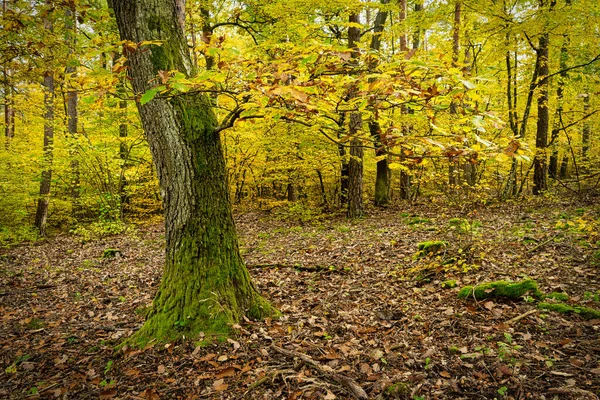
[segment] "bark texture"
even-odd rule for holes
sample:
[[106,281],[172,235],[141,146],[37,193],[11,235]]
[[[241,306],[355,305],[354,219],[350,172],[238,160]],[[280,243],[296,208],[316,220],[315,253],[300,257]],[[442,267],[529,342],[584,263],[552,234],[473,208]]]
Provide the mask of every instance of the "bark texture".
[[[537,128],[536,135],[536,154],[534,160],[533,195],[538,195],[547,189],[547,148],[549,124],[548,93],[548,79],[539,85],[539,94],[537,102],[538,106]],[[549,51],[549,33],[544,33],[540,36],[538,49],[539,55],[539,78],[544,79],[549,73],[548,61]]]
[[[363,193],[363,163],[364,149],[361,141],[358,136],[362,127],[362,116],[360,112],[350,112],[349,125],[349,134],[352,138],[350,145],[350,159],[348,163],[348,205],[347,216],[350,218],[356,218],[360,217],[364,214]],[[360,39],[360,29],[356,27],[348,27],[348,46],[352,51],[352,58],[358,57],[358,43]],[[358,14],[351,14],[349,18],[349,23],[360,23]],[[355,88],[351,88],[348,94],[348,98],[351,99],[355,97]]]
[[[71,159],[70,163],[71,173],[71,183],[70,187],[72,204],[76,215],[80,214],[81,205],[80,204],[80,169],[77,148],[78,124],[78,92],[70,82],[66,98],[67,121],[68,135],[70,140],[69,153]],[[73,5],[66,10],[66,30],[65,39],[69,46],[69,56],[72,58],[75,53],[77,27],[76,24],[76,13],[75,6]],[[68,79],[74,78],[76,74],[75,60],[70,59],[65,71]]]
[[[46,60],[48,65],[43,77],[44,97],[45,112],[44,117],[44,135],[43,150],[44,156],[40,187],[35,220],[35,226],[38,228],[40,235],[44,236],[46,232],[47,219],[52,176],[54,131],[54,73],[52,67],[52,56]],[[53,24],[51,20],[51,16],[47,16],[44,20],[44,29],[49,32],[53,32]],[[47,0],[46,4],[50,9],[52,6],[52,2]]]
[[[225,165],[220,136],[215,132],[216,120],[209,98],[202,94],[184,94],[167,99],[160,96],[138,107],[159,179],[165,212],[166,246],[166,263],[163,279],[145,324],[128,342],[132,344],[142,345],[150,340],[167,341],[183,337],[193,337],[200,332],[219,335],[229,333],[231,325],[244,315],[255,319],[278,314],[277,310],[261,297],[252,284],[240,254],[231,210]],[[191,75],[192,66],[185,38],[178,20],[178,10],[174,1],[164,0],[150,0],[136,1],[120,0],[112,2],[121,38],[137,42],[152,40],[163,40],[162,46],[151,45],[128,55],[133,88],[138,95],[150,88],[150,83],[160,70],[177,70]]]
[[[377,169],[375,187],[375,197],[374,201],[376,206],[383,206],[390,203],[391,175],[387,153],[387,146],[382,140],[380,123],[375,119],[369,123],[369,130],[376,146],[375,155],[380,158],[375,165]],[[373,34],[370,45],[370,49],[378,53],[381,45],[381,37],[389,12],[380,10],[377,15],[374,23]],[[379,61],[375,56],[370,63],[370,69],[375,69]],[[390,0],[381,0],[381,4],[388,4]]]

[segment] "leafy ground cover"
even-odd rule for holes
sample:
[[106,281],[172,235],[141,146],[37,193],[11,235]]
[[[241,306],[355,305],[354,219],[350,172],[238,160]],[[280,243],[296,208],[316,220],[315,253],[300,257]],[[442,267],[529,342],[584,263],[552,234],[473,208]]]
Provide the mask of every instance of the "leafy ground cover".
[[[596,398],[600,393],[600,320],[584,318],[576,312],[560,313],[538,308],[539,300],[526,294],[516,300],[499,297],[479,301],[456,297],[461,287],[489,282],[533,279],[545,296],[544,303],[600,309],[599,209],[595,206],[566,204],[500,205],[470,212],[427,206],[372,211],[371,216],[353,223],[337,216],[304,223],[278,219],[271,213],[249,213],[237,216],[244,255],[256,285],[283,313],[281,320],[247,321],[234,328],[236,334],[223,343],[206,338],[137,350],[114,348],[140,326],[159,283],[164,256],[162,227],[156,225],[141,227],[131,233],[85,242],[78,236],[60,236],[38,245],[25,245],[0,252],[0,398],[154,399],[181,398],[240,399],[304,399],[385,398],[407,399]],[[425,253],[419,250],[419,242],[444,243]]]

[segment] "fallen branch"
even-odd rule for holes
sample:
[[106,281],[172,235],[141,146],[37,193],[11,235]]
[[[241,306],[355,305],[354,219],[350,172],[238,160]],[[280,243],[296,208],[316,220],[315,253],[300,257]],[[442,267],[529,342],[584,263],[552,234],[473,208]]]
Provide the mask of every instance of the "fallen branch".
[[537,308],[524,313],[505,322],[506,325],[512,325],[525,318],[529,316],[538,312]]
[[338,268],[334,266],[310,265],[307,266],[299,264],[282,264],[275,263],[271,264],[259,264],[247,265],[247,269],[266,269],[287,268],[294,269],[299,271],[316,272],[326,271],[329,272],[339,272]]
[[291,370],[286,370],[288,369],[284,370],[279,370],[273,371],[259,379],[250,385],[249,386],[247,390],[244,394],[244,398],[252,391],[261,385],[269,380],[274,380],[278,375],[282,375],[285,373],[289,373],[293,374],[297,371]]
[[5,296],[13,295],[18,293],[29,292],[33,292],[37,290],[43,290],[55,288],[57,287],[56,285],[42,284],[41,285],[37,285],[32,287],[19,289],[11,292],[9,291],[0,293],[0,297]]
[[270,345],[272,349],[286,356],[300,359],[304,362],[314,367],[317,371],[333,380],[342,386],[356,399],[368,399],[368,396],[362,387],[356,383],[353,379],[335,372],[331,367],[320,364],[307,355],[293,351],[284,349],[274,345]]
[[559,234],[554,235],[550,238],[543,242],[539,244],[527,252],[530,254],[533,253],[543,247],[544,247],[558,237],[561,236],[561,233],[557,233]]
[[557,388],[552,388],[548,389],[548,393],[557,394],[570,394],[585,395],[587,399],[594,399],[599,400],[598,396],[591,392],[586,390],[574,387],[561,387]]

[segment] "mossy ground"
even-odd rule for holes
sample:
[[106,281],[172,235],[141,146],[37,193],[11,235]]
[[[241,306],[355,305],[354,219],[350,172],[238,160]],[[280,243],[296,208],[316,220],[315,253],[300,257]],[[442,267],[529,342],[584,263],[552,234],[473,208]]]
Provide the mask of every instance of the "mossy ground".
[[416,259],[424,257],[428,255],[433,255],[440,252],[448,246],[448,243],[445,241],[441,241],[438,240],[434,241],[427,241],[418,243],[417,247],[418,251],[415,256]]
[[543,295],[539,290],[536,282],[531,279],[526,279],[519,282],[498,281],[485,283],[475,286],[466,286],[461,289],[458,294],[458,298],[473,298],[477,300],[483,300],[491,298],[503,298],[517,300],[526,295],[529,294],[535,297],[539,297]]
[[552,303],[542,302],[537,305],[541,309],[566,314],[576,314],[580,315],[584,319],[588,320],[595,319],[600,319],[600,310],[593,309],[588,307],[580,306],[571,306],[566,304],[560,303]]

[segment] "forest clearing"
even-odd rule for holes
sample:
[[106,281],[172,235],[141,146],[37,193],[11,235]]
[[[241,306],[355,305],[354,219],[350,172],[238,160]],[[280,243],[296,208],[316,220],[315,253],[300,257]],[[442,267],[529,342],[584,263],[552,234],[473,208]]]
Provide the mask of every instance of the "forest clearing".
[[[70,236],[60,236],[44,244],[20,247],[0,255],[2,324],[0,397],[133,399],[186,398],[299,398],[313,399],[355,398],[346,385],[331,378],[334,373],[350,378],[371,398],[396,399],[464,398],[469,399],[531,398],[592,399],[600,392],[600,319],[543,310],[531,291],[515,299],[459,299],[456,294],[463,286],[503,280],[518,282],[526,278],[535,279],[541,292],[565,295],[542,300],[554,304],[580,305],[600,311],[597,246],[598,207],[541,204],[504,206],[464,213],[432,206],[380,211],[353,223],[341,217],[306,223],[275,219],[273,214],[254,212],[238,216],[243,255],[256,286],[283,314],[282,318],[258,322],[243,320],[227,341],[190,341],[148,346],[142,349],[115,350],[116,345],[140,326],[160,281],[164,256],[163,229],[156,225],[144,226],[130,233],[84,243]],[[418,242],[445,240],[448,246],[439,254],[416,259]],[[277,347],[310,357],[320,368],[291,355],[278,352]]]

